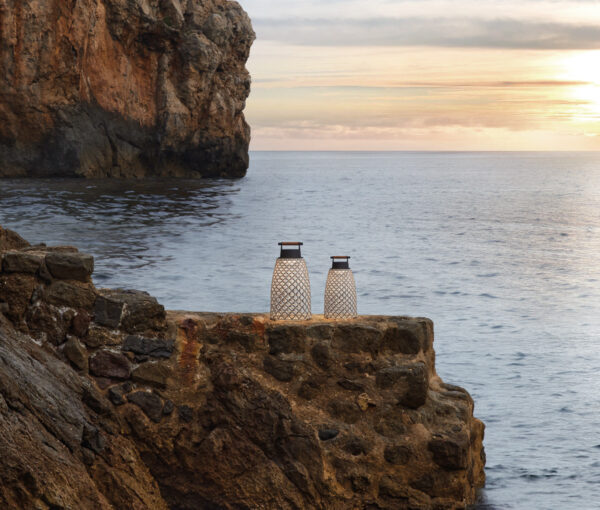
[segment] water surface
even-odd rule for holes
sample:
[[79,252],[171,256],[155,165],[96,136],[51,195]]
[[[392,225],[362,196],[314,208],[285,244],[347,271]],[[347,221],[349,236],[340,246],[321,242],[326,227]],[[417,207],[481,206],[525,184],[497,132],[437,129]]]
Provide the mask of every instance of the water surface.
[[486,422],[487,482],[479,507],[491,509],[597,509],[600,479],[600,154],[588,153],[253,153],[248,177],[239,181],[164,181],[122,182],[66,180],[38,181],[16,180],[0,181],[0,224],[14,229],[33,242],[74,244],[96,256],[95,284],[148,290],[170,309],[214,311],[268,311],[270,279],[279,240],[302,240],[313,287],[313,311],[320,314],[330,254],[350,254],[359,292],[359,312],[427,316],[435,321],[438,372],[446,382],[464,385],[476,400],[476,415]]

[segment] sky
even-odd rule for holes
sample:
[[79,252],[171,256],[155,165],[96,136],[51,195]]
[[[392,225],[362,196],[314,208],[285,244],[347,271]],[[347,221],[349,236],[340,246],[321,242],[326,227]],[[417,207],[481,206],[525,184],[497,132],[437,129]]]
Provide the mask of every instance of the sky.
[[252,150],[600,150],[600,0],[238,0],[251,17],[257,37],[247,66],[252,76],[252,89],[245,114],[252,128]]

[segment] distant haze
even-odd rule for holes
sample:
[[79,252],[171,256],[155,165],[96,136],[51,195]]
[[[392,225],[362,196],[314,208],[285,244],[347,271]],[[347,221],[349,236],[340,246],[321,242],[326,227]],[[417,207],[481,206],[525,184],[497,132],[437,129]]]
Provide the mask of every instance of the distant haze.
[[257,36],[248,65],[253,78],[253,88],[247,107],[247,118],[253,129],[253,150],[600,150],[600,2],[593,0],[504,0],[239,0],[252,19]]

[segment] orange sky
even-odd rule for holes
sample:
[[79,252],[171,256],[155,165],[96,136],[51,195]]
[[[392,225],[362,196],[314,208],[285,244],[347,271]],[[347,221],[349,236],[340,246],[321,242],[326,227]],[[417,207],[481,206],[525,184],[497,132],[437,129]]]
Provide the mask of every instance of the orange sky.
[[242,4],[252,17],[257,36],[248,65],[253,78],[253,89],[247,104],[247,118],[253,129],[252,150],[600,150],[600,3],[595,1],[527,0],[521,1],[405,0],[333,1],[299,0],[292,2],[269,0],[242,0]]

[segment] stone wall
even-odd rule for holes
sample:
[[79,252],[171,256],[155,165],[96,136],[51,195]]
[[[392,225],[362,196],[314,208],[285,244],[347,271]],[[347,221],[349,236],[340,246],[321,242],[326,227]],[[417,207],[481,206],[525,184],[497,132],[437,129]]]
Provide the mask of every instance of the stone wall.
[[[0,276],[0,310],[20,332],[72,367],[82,379],[92,381],[96,397],[82,400],[90,410],[95,433],[82,426],[80,439],[87,456],[87,471],[92,474],[105,463],[117,440],[128,440],[159,488],[165,507],[181,509],[216,508],[301,508],[444,509],[463,508],[475,499],[475,490],[484,483],[483,424],[473,416],[473,401],[464,389],[444,383],[436,374],[432,322],[422,318],[368,316],[346,321],[333,321],[318,317],[306,322],[271,322],[266,315],[167,312],[154,298],[140,291],[96,289],[90,280],[94,259],[70,247],[50,248],[38,245],[3,252]],[[118,425],[109,431],[103,428],[101,417],[108,412]]]

